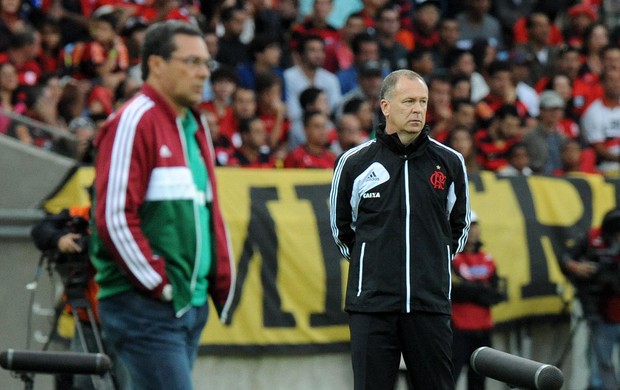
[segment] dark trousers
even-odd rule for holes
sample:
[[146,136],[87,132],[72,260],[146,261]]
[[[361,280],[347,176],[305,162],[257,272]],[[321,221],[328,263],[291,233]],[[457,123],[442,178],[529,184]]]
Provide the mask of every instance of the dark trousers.
[[415,390],[453,390],[455,386],[453,379],[451,358],[452,334],[449,315],[419,312],[409,314],[393,313],[356,313],[350,313],[351,348],[355,390],[393,390],[398,372],[401,352],[405,362],[410,382]]
[[478,374],[471,368],[469,363],[471,355],[477,348],[484,346],[491,346],[491,331],[469,331],[453,329],[453,353],[454,377],[455,383],[458,379],[461,371],[464,366],[468,368],[467,379],[467,390],[483,390],[485,387],[485,377]]

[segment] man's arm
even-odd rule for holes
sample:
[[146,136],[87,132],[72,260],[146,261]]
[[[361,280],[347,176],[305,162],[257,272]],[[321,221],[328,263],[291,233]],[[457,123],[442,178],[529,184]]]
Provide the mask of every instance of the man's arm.
[[350,260],[351,251],[355,240],[355,233],[352,227],[353,219],[352,211],[350,202],[351,194],[351,184],[347,177],[345,162],[347,154],[343,154],[336,162],[330,193],[330,222],[333,238],[341,253],[345,259]]

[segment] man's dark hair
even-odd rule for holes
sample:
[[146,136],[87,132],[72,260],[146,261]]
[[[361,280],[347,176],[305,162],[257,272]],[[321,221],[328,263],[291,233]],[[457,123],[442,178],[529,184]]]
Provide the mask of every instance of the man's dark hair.
[[246,134],[250,133],[252,121],[253,122],[256,120],[261,120],[257,117],[255,116],[253,117],[240,119],[239,122],[238,127],[238,131],[240,135]]
[[300,94],[299,99],[300,106],[304,109],[309,105],[315,102],[320,94],[324,91],[317,87],[312,86],[307,88]]
[[351,49],[354,55],[359,55],[361,51],[361,48],[364,43],[375,43],[378,48],[379,44],[375,36],[367,32],[362,32],[355,35],[351,43]]
[[512,104],[504,104],[497,110],[495,114],[495,118],[500,119],[498,120],[504,119],[509,116],[518,117],[519,117],[519,115],[518,110],[516,106]]
[[169,59],[171,55],[177,48],[174,42],[175,35],[185,35],[202,37],[202,32],[196,27],[188,23],[175,20],[155,23],[147,28],[142,51],[142,61],[141,66],[142,76],[142,80],[146,80],[149,75],[149,70],[148,61],[150,56],[154,55],[163,57],[165,59]]
[[257,95],[272,87],[276,85],[282,85],[282,80],[277,74],[270,72],[265,73],[260,73],[256,74],[255,81],[255,90]]
[[228,66],[222,65],[213,71],[210,78],[211,84],[220,81],[230,81],[237,85],[239,84],[238,76],[235,70]]
[[297,48],[298,53],[303,54],[305,51],[306,47],[310,42],[314,41],[318,41],[325,45],[325,43],[323,39],[320,35],[313,34],[309,34],[302,37]]
[[316,110],[307,110],[309,111],[304,111],[303,118],[303,123],[304,127],[307,126],[311,119],[313,117],[317,115],[324,115],[324,113],[320,111]]
[[489,75],[490,76],[494,76],[496,73],[501,72],[512,72],[512,67],[510,62],[501,60],[494,60],[494,61],[490,63],[487,70]]
[[355,97],[350,99],[344,104],[343,109],[343,114],[349,113],[356,114],[358,113],[361,107],[364,103],[369,101],[365,99],[360,97]]
[[14,49],[20,49],[25,47],[36,43],[36,38],[35,31],[30,28],[26,28],[25,30],[14,33],[9,41],[9,48]]
[[220,13],[220,20],[223,24],[224,23],[228,22],[233,19],[235,12],[242,12],[244,11],[243,7],[238,5],[233,5],[235,6],[230,6],[222,9]]
[[255,60],[257,54],[263,52],[271,46],[279,46],[280,42],[279,44],[278,38],[272,35],[264,34],[260,35],[256,35],[249,45],[249,51],[253,59]]

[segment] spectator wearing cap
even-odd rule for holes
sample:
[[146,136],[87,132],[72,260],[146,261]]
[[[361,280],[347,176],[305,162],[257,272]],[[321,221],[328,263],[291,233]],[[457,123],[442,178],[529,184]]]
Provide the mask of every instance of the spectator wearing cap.
[[567,140],[560,123],[564,116],[565,101],[557,92],[550,90],[546,90],[540,96],[540,114],[538,120],[538,125],[531,131],[524,136],[522,141],[528,152],[530,159],[530,167],[534,173],[541,174],[550,175],[556,170],[562,168],[561,151],[563,145]]
[[604,93],[602,98],[596,99],[586,110],[581,119],[581,126],[586,140],[592,147],[596,153],[598,164],[597,169],[606,175],[616,177],[620,174],[620,70],[615,69],[611,69],[602,73],[601,77]]
[[598,16],[597,13],[591,4],[582,3],[578,3],[568,8],[567,14],[567,22],[563,31],[563,35],[564,41],[567,45],[578,48],[582,47],[585,34],[586,31],[590,25],[598,20]]
[[524,104],[530,117],[535,118],[539,115],[539,99],[537,91],[529,84],[531,81],[531,70],[532,60],[524,51],[514,50],[509,57],[515,84],[515,92],[518,100]]
[[[379,42],[376,36],[366,32],[362,32],[354,37],[352,43],[353,61],[350,66],[337,72],[336,75],[340,84],[341,94],[345,94],[352,90],[358,86],[358,68],[364,63],[371,61],[378,61],[381,59]],[[390,72],[386,68],[386,75]]]
[[380,109],[379,102],[379,94],[382,81],[384,77],[384,70],[379,62],[375,60],[370,60],[359,65],[357,76],[357,87],[344,94],[335,113],[336,120],[340,119],[342,115],[344,107],[347,103],[353,99],[360,98],[366,100],[370,103],[371,109],[373,113],[373,123],[378,124],[378,114]]
[[377,42],[379,43],[379,59],[386,60],[390,71],[407,67],[407,59],[408,50],[396,40],[397,33],[401,30],[399,13],[397,9],[389,5],[378,10],[375,21]]

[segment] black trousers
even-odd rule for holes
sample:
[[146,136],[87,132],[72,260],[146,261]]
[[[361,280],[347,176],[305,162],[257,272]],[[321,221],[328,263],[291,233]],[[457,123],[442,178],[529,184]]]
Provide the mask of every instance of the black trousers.
[[350,318],[351,348],[355,390],[393,390],[398,372],[401,352],[405,362],[410,382],[415,390],[454,390],[452,359],[452,333],[449,315],[420,312],[407,314],[395,313],[366,313],[352,312]]

